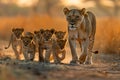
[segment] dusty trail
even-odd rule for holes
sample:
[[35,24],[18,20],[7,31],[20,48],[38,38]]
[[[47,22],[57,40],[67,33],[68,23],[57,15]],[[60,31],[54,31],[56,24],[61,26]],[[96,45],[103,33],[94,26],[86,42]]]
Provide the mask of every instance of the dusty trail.
[[[9,57],[10,56],[6,57],[7,56],[1,57],[0,62],[0,80],[33,80],[120,80],[120,55],[109,55],[101,53],[97,55],[94,55],[94,60],[93,58],[94,64],[90,65],[85,65],[81,64],[75,65],[70,65],[69,63],[59,64],[48,64],[40,63],[36,61],[32,62],[27,62],[22,60],[20,61],[14,59],[14,57],[9,58]],[[10,50],[12,49],[7,50],[7,51],[2,48],[5,46],[1,46],[0,49],[0,53],[6,55],[13,54],[14,53]],[[10,55],[12,56],[14,55]]]

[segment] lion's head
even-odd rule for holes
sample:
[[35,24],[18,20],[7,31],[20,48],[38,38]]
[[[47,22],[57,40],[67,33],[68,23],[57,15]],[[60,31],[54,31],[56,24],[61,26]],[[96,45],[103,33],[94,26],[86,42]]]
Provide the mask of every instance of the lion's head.
[[23,36],[21,38],[22,41],[24,46],[28,46],[31,42],[33,39],[33,37]]
[[57,39],[63,39],[66,33],[67,32],[61,31],[55,31],[55,35]]
[[34,31],[34,34],[36,38],[40,41],[41,41],[42,37],[42,35],[44,31],[45,30],[41,29],[38,31]]
[[86,9],[84,8],[80,10],[76,9],[73,9],[69,10],[68,8],[64,8],[63,11],[66,16],[66,19],[68,23],[68,29],[72,30],[76,30],[76,28],[80,26],[82,21],[83,21],[84,16],[86,13]]
[[49,29],[51,30],[47,29],[45,30],[43,30],[42,33],[44,41],[49,41],[52,37],[55,31],[54,29]]
[[16,37],[17,38],[19,39],[24,31],[24,29],[22,28],[13,28],[12,31]]

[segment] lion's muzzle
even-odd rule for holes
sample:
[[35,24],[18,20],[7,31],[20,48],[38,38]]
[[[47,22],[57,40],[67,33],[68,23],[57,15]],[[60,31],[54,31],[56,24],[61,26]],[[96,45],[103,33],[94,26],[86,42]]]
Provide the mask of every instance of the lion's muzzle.
[[76,30],[77,28],[75,25],[69,24],[68,27],[69,30]]

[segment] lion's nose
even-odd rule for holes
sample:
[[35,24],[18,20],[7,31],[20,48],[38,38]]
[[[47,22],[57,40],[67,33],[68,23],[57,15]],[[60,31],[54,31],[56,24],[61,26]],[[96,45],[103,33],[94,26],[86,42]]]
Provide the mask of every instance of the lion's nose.
[[74,22],[70,22],[71,25],[74,25],[76,23]]
[[75,23],[74,19],[73,21],[72,19],[70,22],[71,25],[74,25]]
[[71,23],[71,25],[74,25],[74,23]]

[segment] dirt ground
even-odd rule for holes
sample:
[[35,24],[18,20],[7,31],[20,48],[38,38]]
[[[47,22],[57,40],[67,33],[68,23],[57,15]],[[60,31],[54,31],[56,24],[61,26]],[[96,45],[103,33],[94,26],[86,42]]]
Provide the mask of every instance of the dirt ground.
[[[63,64],[52,64],[54,63],[49,64],[41,63],[37,61],[31,62],[27,62],[23,60],[21,60],[19,61],[14,59],[13,54],[13,50],[12,52],[11,48],[8,50],[4,50],[4,45],[8,44],[2,44],[5,42],[2,42],[0,48],[1,59],[0,60],[0,80],[120,80],[120,55],[114,54],[106,54],[100,53],[96,55],[93,55],[93,62],[95,62],[91,65],[80,64],[76,65],[70,65],[69,62],[71,57],[67,56],[66,58],[67,59],[63,61]],[[67,53],[69,53],[70,52],[68,48]]]

